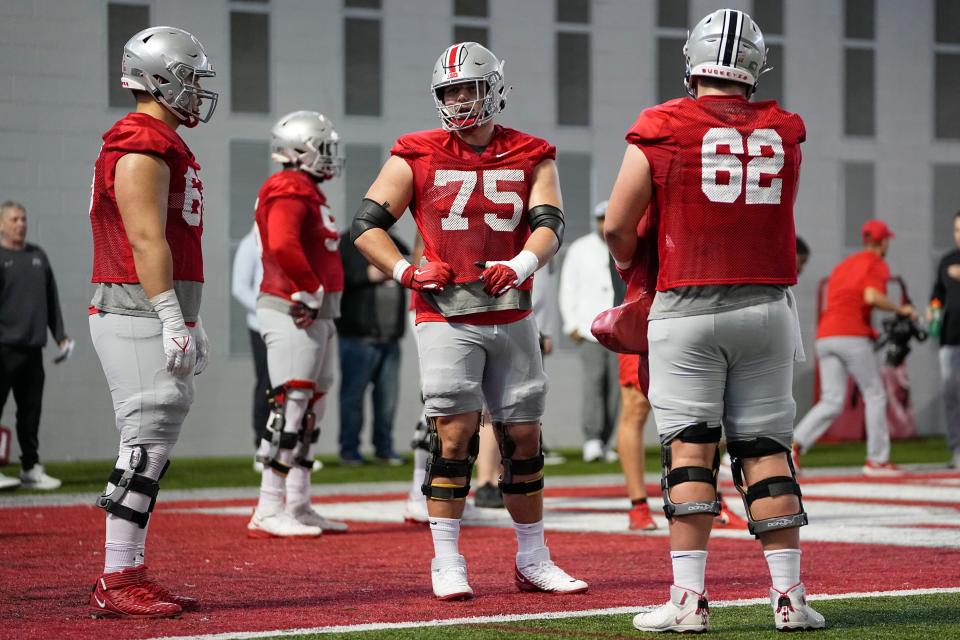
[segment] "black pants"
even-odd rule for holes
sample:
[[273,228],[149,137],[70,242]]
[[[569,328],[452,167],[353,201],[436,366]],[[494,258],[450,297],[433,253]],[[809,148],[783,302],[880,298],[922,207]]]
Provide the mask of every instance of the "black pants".
[[16,428],[21,454],[21,465],[24,470],[28,470],[38,463],[38,435],[45,377],[42,358],[42,347],[19,347],[8,345],[0,345],[0,415],[12,388],[17,409],[16,416]]
[[271,388],[268,371],[267,354],[266,346],[259,332],[248,329],[254,361],[256,380],[253,403],[253,430],[255,435],[254,448],[258,447],[261,439],[265,437],[266,425],[269,415],[269,406],[267,400],[267,391]]

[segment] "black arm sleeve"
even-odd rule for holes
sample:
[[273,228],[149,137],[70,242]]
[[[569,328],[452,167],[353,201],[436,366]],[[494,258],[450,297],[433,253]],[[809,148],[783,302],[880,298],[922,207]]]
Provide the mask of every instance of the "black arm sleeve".
[[564,220],[562,211],[556,207],[544,204],[536,206],[528,210],[528,219],[531,231],[535,230],[540,227],[549,227],[556,235],[561,246],[562,245],[564,232]]
[[45,255],[45,261],[47,265],[46,291],[48,316],[47,323],[51,333],[58,344],[66,337],[64,325],[55,278],[48,259]]
[[351,242],[355,242],[363,233],[372,228],[379,228],[386,231],[398,220],[386,209],[378,203],[368,198],[364,198],[353,220],[350,231]]

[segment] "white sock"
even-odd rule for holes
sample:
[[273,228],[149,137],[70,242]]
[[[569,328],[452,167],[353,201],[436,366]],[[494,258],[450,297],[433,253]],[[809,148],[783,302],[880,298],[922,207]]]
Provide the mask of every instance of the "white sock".
[[[104,573],[120,572],[124,569],[142,565],[145,558],[145,544],[148,527],[142,528],[137,524],[107,512],[106,519]],[[173,447],[168,444],[151,444],[144,446],[148,459],[146,467],[140,474],[154,479],[158,479]],[[146,512],[150,503],[150,497],[133,491],[128,491],[119,503],[138,512]],[[115,469],[130,469],[130,457],[135,447],[121,444]],[[117,487],[108,482],[105,493],[109,494]]]
[[293,467],[286,478],[287,512],[290,513],[302,509],[310,504],[310,494],[311,470],[303,467],[295,463]]
[[701,595],[705,588],[705,572],[707,556],[707,550],[691,550],[689,551],[671,551],[671,558],[675,585],[693,591]]
[[518,553],[529,553],[538,549],[545,547],[544,528],[544,523],[542,519],[536,523],[523,524],[515,522],[513,524],[516,534],[518,546]]
[[436,558],[459,555],[459,549],[460,519],[448,518],[437,518],[431,517],[429,520],[435,551]]
[[426,476],[426,464],[431,455],[428,452],[419,448],[414,448],[413,471],[413,477],[410,492],[410,496],[419,499],[424,498],[421,488]]
[[783,549],[781,550],[765,551],[764,553],[770,572],[773,588],[781,592],[785,592],[800,582],[800,569],[801,551],[797,549]]

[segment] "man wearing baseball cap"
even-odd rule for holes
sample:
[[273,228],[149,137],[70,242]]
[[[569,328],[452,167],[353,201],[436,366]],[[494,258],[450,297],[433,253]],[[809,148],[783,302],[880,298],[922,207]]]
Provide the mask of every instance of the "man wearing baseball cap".
[[806,415],[795,429],[793,451],[795,463],[816,441],[842,411],[848,375],[853,377],[865,400],[867,453],[863,473],[868,476],[900,476],[902,471],[889,460],[890,450],[889,433],[886,418],[886,396],[880,373],[880,364],[873,347],[876,334],[870,322],[873,308],[906,316],[917,317],[911,304],[897,305],[886,297],[886,284],[891,275],[884,258],[894,234],[882,220],[872,219],[864,224],[861,231],[864,249],[848,257],[835,267],[828,280],[825,308],[819,322],[816,340],[816,350],[819,363],[820,400]]
[[622,302],[627,287],[616,273],[602,236],[607,204],[606,200],[595,205],[593,212],[594,230],[572,242],[566,252],[560,273],[559,304],[564,333],[577,345],[582,367],[581,402],[581,422],[584,435],[583,459],[586,463],[601,460],[613,461],[617,458],[609,443],[615,428],[620,404],[620,392],[617,355],[600,345],[589,330],[596,315]]

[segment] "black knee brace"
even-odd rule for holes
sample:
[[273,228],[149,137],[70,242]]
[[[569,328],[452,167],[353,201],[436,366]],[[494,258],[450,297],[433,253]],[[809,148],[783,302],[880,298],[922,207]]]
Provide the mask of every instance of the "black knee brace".
[[[532,458],[520,459],[513,459],[517,444],[510,438],[506,423],[498,422],[492,424],[499,434],[499,444],[501,456],[502,472],[498,485],[503,494],[524,495],[533,495],[543,490],[544,486],[544,455],[542,449],[542,435],[538,446],[539,450],[538,454]],[[534,478],[519,482],[514,482],[514,475],[530,475],[536,474]]]
[[[146,527],[155,504],[159,489],[159,481],[165,474],[170,464],[167,460],[157,480],[139,474],[146,468],[148,461],[148,455],[144,447],[137,445],[131,453],[130,469],[115,468],[110,475],[108,481],[116,486],[109,495],[105,493],[98,498],[95,505],[118,517],[135,523],[142,529]],[[120,504],[128,491],[139,493],[150,497],[150,504],[145,512],[140,512]]]
[[[299,432],[284,432],[285,422],[285,406],[287,398],[288,386],[283,384],[268,390],[268,402],[271,410],[266,429],[266,433],[269,437],[270,449],[266,454],[255,456],[257,460],[281,475],[286,476],[292,467],[276,459],[280,449],[290,450],[297,446],[299,439]],[[313,414],[309,409],[307,413]]]
[[422,420],[418,420],[411,444],[411,450],[421,449],[429,453],[430,451],[430,441],[429,436],[430,430],[428,424]]
[[[809,522],[803,507],[801,490],[796,480],[796,473],[789,450],[773,439],[761,437],[752,440],[728,442],[727,449],[731,456],[731,469],[735,486],[743,500],[748,520],[749,531],[756,537],[768,531],[801,527]],[[762,457],[778,453],[785,454],[792,475],[765,478],[754,484],[746,487],[741,459]],[[799,512],[755,521],[751,512],[751,504],[759,499],[791,494],[797,496],[799,504]]]
[[294,462],[305,469],[312,470],[314,462],[313,458],[307,455],[312,445],[317,443],[320,435],[320,429],[316,422],[316,414],[313,409],[314,404],[323,398],[326,393],[315,392],[303,417],[301,423],[301,429],[296,433],[296,438]]
[[[663,494],[663,509],[668,520],[678,517],[703,514],[718,515],[721,511],[721,504],[718,497],[711,501],[674,503],[670,496],[670,488],[686,482],[701,482],[709,484],[716,490],[718,472],[720,464],[719,449],[715,454],[712,469],[688,466],[671,469],[672,460],[670,442],[661,444],[661,457],[662,469],[661,486]],[[706,444],[720,443],[721,430],[717,428],[709,429],[705,423],[699,423],[683,429],[675,438],[683,442]]]
[[[479,451],[479,424],[477,432],[471,437],[468,446],[468,457],[463,459],[449,459],[442,457],[442,445],[434,418],[428,418],[429,423],[428,442],[431,455],[426,464],[426,475],[420,491],[429,499],[446,501],[465,500],[470,490],[470,484],[474,462]],[[446,483],[437,484],[433,482],[435,477],[465,477],[467,482],[463,486]]]

